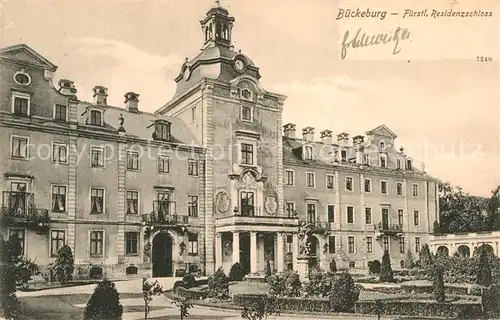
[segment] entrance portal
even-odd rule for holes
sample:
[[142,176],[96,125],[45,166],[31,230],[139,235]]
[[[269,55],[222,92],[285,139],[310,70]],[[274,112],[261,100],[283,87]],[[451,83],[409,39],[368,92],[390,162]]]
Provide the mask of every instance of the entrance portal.
[[172,259],[172,239],[170,235],[166,232],[160,232],[154,237],[152,247],[152,271],[153,277],[169,277],[173,276]]

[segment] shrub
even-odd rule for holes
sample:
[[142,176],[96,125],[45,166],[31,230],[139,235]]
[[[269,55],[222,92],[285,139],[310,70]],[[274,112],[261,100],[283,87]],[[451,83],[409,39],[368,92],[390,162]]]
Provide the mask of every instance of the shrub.
[[474,285],[470,287],[469,294],[472,295],[477,296],[481,296],[482,292],[482,291],[481,287],[477,285]]
[[119,300],[119,294],[114,283],[106,279],[105,279],[97,285],[84,310],[84,320],[121,320],[123,311],[123,308]]
[[500,305],[498,302],[500,299],[500,287],[497,285],[492,285],[492,286],[483,290],[482,295],[482,304],[484,312],[489,316],[494,319],[500,317]]
[[353,279],[350,274],[346,273],[342,273],[335,280],[331,290],[329,299],[330,301],[330,306],[332,311],[341,312],[353,312],[355,303],[358,301],[360,292],[359,288],[355,284]]
[[422,248],[420,254],[420,267],[426,269],[430,267],[433,263],[432,258],[429,247],[426,243]]
[[444,272],[442,268],[437,265],[433,268],[432,272],[433,288],[433,294],[437,302],[444,302],[445,300],[445,293],[444,278],[443,274]]
[[327,297],[331,290],[332,284],[332,279],[327,275],[323,272],[316,272],[311,277],[309,282],[304,285],[304,290],[307,296],[312,296]]
[[172,303],[178,307],[180,312],[180,320],[182,320],[187,317],[189,316],[189,309],[193,307],[193,306],[189,301],[188,299],[184,298],[179,298],[172,301]]
[[281,274],[275,274],[270,276],[268,280],[268,291],[269,295],[274,296],[278,296],[293,297],[300,296],[302,284],[301,283],[298,274],[292,271],[288,271]]
[[265,272],[265,279],[267,283],[267,279],[272,275],[272,271],[269,260],[267,260]]
[[382,261],[380,273],[380,281],[383,282],[392,282],[394,281],[394,277],[391,265],[390,257],[388,252],[386,249],[382,258]]
[[476,269],[476,284],[486,287],[490,286],[492,283],[492,274],[489,261],[486,250],[482,249],[484,250],[481,250],[479,260]]
[[15,235],[11,235],[6,242],[0,234],[0,305],[2,309],[4,318],[16,318],[19,303],[16,294],[16,266],[22,251],[20,241]]
[[209,278],[208,285],[208,297],[223,300],[229,298],[229,279],[225,274],[222,267],[219,267],[215,273]]
[[405,268],[410,269],[414,267],[415,265],[412,253],[410,250],[408,250],[405,259]]
[[238,262],[237,262],[233,264],[230,270],[229,275],[230,280],[235,281],[241,281],[244,279],[245,273],[245,269],[243,265]]
[[163,289],[161,285],[157,281],[153,282],[148,282],[146,278],[142,278],[142,289],[144,304],[144,319],[146,320],[150,311],[150,307],[149,306],[152,301],[154,296],[163,294]]
[[335,273],[337,272],[337,268],[336,263],[334,258],[333,257],[329,265],[330,269],[330,272]]
[[279,309],[273,297],[262,296],[255,299],[251,299],[245,303],[242,311],[241,316],[243,319],[252,320],[259,320],[266,319],[270,315],[274,315],[279,316],[280,314]]
[[37,275],[41,273],[40,272],[38,265],[33,261],[29,258],[23,258],[17,263],[16,268],[16,270],[15,277],[17,285],[22,285],[24,286],[28,281],[32,279],[33,275]]
[[188,289],[196,286],[196,279],[194,275],[192,274],[186,274],[182,279],[183,287]]
[[51,268],[51,273],[61,284],[65,284],[72,279],[72,275],[75,269],[74,262],[74,258],[71,249],[68,245],[64,245],[64,246],[60,248],[57,252],[57,256],[55,262]]
[[369,273],[370,272],[372,274],[379,274],[381,269],[381,265],[380,261],[376,260],[375,260],[368,262]]
[[394,315],[412,317],[412,319],[422,319],[422,317],[439,317],[449,319],[476,319],[482,314],[481,305],[477,303],[439,303],[432,301],[407,301],[399,299],[389,300],[383,299],[385,300],[364,300],[356,302],[356,313],[365,314]]

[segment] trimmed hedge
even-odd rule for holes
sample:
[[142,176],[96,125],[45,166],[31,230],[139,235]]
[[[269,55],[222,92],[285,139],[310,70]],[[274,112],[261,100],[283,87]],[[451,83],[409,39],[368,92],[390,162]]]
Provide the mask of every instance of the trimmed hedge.
[[[432,285],[403,285],[405,284],[401,285],[401,289],[405,292],[415,294],[431,294],[433,293],[433,289]],[[447,294],[460,295],[468,295],[469,291],[468,287],[449,286],[445,286],[445,293]]]
[[[313,299],[297,297],[269,297],[269,299],[272,299],[276,308],[282,311],[293,311],[316,312],[331,312],[330,303],[329,299],[325,298],[315,298]],[[233,296],[233,303],[238,306],[245,307],[251,306],[261,300],[265,299],[268,296],[265,294],[237,294]]]
[[374,301],[366,300],[356,302],[355,307],[355,312],[362,314],[398,315],[407,316],[459,318],[465,319],[476,318],[482,315],[482,306],[478,303],[440,303],[433,301],[410,301],[382,300]]
[[207,298],[208,296],[208,291],[204,291],[193,289],[187,289],[181,286],[181,287],[176,288],[175,291],[176,294],[189,300],[202,300]]

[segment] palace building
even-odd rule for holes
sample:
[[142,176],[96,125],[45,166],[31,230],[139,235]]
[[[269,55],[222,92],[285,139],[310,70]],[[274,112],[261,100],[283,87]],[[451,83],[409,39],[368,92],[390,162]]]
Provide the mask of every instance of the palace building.
[[123,106],[110,106],[107,102],[108,88],[95,86],[93,102],[80,101],[73,81],[61,79],[56,87],[52,80],[57,67],[25,44],[0,49],[0,136],[7,148],[0,150],[3,194],[1,215],[3,237],[15,235],[22,240],[25,256],[35,260],[43,269],[54,261],[57,250],[66,243],[75,255],[76,277],[98,277],[104,275],[115,278],[136,275],[169,276],[181,275],[187,269],[211,275],[221,265],[227,273],[234,262],[241,262],[249,273],[263,273],[268,261],[275,270],[297,269],[299,226],[304,220],[314,225],[312,252],[316,264],[325,270],[333,258],[339,267],[365,269],[369,260],[380,260],[384,250],[389,250],[394,267],[399,267],[408,250],[415,254],[429,239],[433,224],[438,218],[438,181],[415,167],[411,158],[395,146],[396,136],[385,124],[352,138],[345,132],[334,136],[330,130],[320,131],[320,141],[315,139],[315,128],[307,127],[298,136],[295,124],[282,124],[286,96],[264,90],[260,82],[259,68],[247,55],[233,49],[232,30],[235,19],[218,4],[208,11],[201,23],[203,38],[201,52],[192,60],[186,59],[176,79],[177,88],[173,98],[153,113],[141,111],[138,93],[126,92]]

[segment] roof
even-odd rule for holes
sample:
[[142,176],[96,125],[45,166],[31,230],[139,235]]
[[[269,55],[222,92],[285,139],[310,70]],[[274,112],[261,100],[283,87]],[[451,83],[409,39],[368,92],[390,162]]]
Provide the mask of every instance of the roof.
[[8,47],[0,48],[0,58],[26,63],[54,72],[57,70],[57,66],[41,55],[34,50],[26,44],[16,44]]

